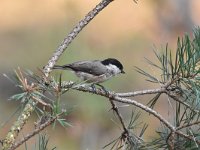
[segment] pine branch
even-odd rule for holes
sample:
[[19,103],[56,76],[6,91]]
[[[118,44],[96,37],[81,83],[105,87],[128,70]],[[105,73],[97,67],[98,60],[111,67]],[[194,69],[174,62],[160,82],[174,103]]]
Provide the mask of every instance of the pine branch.
[[12,147],[8,149],[10,150],[14,150],[27,141],[34,136],[40,132],[53,123],[54,123],[54,122],[59,116],[60,115],[56,116],[46,121],[46,122],[39,126],[34,130],[30,133],[28,134],[22,139],[13,145],[12,146]]
[[109,100],[112,106],[113,111],[114,110],[117,115],[117,116],[119,119],[124,131],[122,134],[122,140],[126,141],[126,140],[130,141],[128,142],[131,143],[130,139],[129,135],[130,137],[128,129],[126,128],[125,123],[121,114],[120,113],[118,108],[115,104],[113,100],[113,99],[110,98]]
[[[43,72],[45,76],[45,80],[48,77],[53,67],[57,61],[64,51],[78,34],[94,17],[108,5],[114,0],[102,0],[95,8],[86,15],[84,19],[79,22],[75,27],[67,36],[60,45],[54,53],[50,60],[48,61],[47,65],[43,68]],[[13,145],[18,134],[22,129],[26,122],[29,118],[34,110],[37,103],[31,103],[32,101],[30,100],[30,104],[25,105],[24,109],[22,113],[14,124],[11,128],[6,137],[4,141],[3,139],[3,150],[5,150],[9,148]]]
[[[82,85],[73,87],[71,88],[79,91],[92,93],[98,95],[103,96],[114,101],[116,101],[122,103],[133,105],[151,114],[163,123],[167,128],[171,130],[171,133],[180,135],[181,136],[185,138],[193,141],[199,144],[200,146],[200,141],[199,141],[195,139],[191,136],[183,133],[184,132],[178,131],[177,130],[175,126],[174,126],[169,122],[161,115],[156,111],[136,101],[135,100],[122,97],[118,96],[115,92],[111,92],[109,91],[105,92],[105,90],[101,89],[95,89],[95,91],[92,87],[80,86]],[[170,145],[171,149],[173,149],[174,145],[172,141],[168,141]],[[63,83],[62,88],[65,88],[65,86]],[[141,95],[143,94],[142,90],[141,92],[140,91]],[[170,140],[174,139],[173,138],[168,139]],[[68,86],[67,84],[67,88],[69,88]]]
[[196,113],[200,113],[200,111],[193,108],[191,107],[193,106],[191,106],[185,102],[179,99],[178,96],[172,94],[168,91],[166,92],[169,97],[170,97],[175,101],[176,101],[180,103],[191,110],[192,111]]
[[182,130],[180,129],[191,127],[191,126],[200,124],[200,121],[194,121],[196,122],[186,124],[176,128],[176,130]]

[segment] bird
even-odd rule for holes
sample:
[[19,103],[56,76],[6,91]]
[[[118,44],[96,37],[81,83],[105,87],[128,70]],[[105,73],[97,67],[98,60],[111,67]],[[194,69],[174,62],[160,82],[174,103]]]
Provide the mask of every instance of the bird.
[[124,74],[123,66],[121,62],[114,58],[106,58],[108,59],[100,60],[94,60],[78,61],[70,64],[62,65],[56,65],[52,68],[54,69],[69,70],[70,70],[75,73],[76,76],[87,83],[90,83],[99,85],[99,83],[101,83],[119,74]]

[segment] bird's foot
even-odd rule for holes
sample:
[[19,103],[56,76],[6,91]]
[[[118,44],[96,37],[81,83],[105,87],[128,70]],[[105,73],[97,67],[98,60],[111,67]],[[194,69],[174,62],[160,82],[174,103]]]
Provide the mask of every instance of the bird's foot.
[[95,84],[98,85],[100,88],[101,86],[101,89],[106,93],[104,94],[109,95],[109,91],[103,86],[99,84]]
[[92,92],[95,93],[96,91],[96,89],[95,84],[91,84]]

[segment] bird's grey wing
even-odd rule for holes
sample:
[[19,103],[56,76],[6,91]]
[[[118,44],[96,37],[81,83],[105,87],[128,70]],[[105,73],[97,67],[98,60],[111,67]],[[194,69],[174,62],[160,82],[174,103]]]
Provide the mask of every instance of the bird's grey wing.
[[100,61],[79,61],[81,62],[77,62],[70,64],[68,64],[68,67],[75,71],[79,71],[95,75],[99,76],[100,75],[105,74],[107,68],[102,64],[101,65]]

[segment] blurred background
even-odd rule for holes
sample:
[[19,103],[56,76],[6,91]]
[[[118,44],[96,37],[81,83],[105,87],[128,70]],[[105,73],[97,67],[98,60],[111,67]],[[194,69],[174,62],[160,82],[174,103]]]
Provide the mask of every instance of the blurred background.
[[[163,50],[168,42],[170,49],[175,50],[177,38],[185,33],[192,34],[194,27],[200,25],[200,1],[194,0],[170,0],[166,1],[160,0],[139,0],[138,4],[134,3],[133,0],[115,0],[88,25],[84,29],[73,42],[59,60],[58,64],[62,64],[69,63],[80,60],[97,59],[104,59],[110,57],[114,57],[120,60],[124,65],[126,74],[114,78],[103,84],[107,88],[117,92],[122,92],[154,88],[160,86],[146,82],[144,78],[135,71],[134,67],[136,66],[148,71],[155,75],[160,74],[146,63],[144,57],[157,62],[153,53],[153,49]],[[1,126],[0,135],[0,139],[4,138],[16,116],[11,119],[8,119],[17,109],[19,102],[8,101],[9,97],[20,92],[12,83],[3,76],[4,73],[11,77],[13,73],[18,66],[24,69],[29,69],[37,73],[37,68],[42,68],[46,63],[63,39],[86,13],[92,9],[100,1],[98,0],[32,0],[22,0],[18,1],[8,0],[0,0],[0,104],[0,122]],[[65,129],[60,126],[55,129],[49,128],[45,132],[50,136],[50,143],[49,148],[56,146],[60,150],[68,149],[73,150],[81,149],[86,150],[100,149],[112,140],[120,135],[120,129],[112,120],[118,121],[111,111],[109,111],[111,107],[108,101],[102,97],[74,91],[70,91],[62,97],[62,105],[75,108],[67,119],[74,126]],[[150,124],[144,137],[147,140],[157,136],[154,130],[160,122],[147,114],[141,116],[141,121]],[[167,114],[168,104],[167,99],[164,96],[154,108],[167,118]],[[122,114],[128,123],[133,107],[129,106],[120,108]],[[37,119],[33,117],[23,131],[22,136],[33,129],[32,122]],[[71,72],[62,72],[65,80],[78,80]],[[148,96],[135,99],[146,104],[151,97]],[[37,138],[33,138],[28,144],[29,149],[33,149]],[[54,71],[51,75],[58,78],[61,71]],[[25,149],[24,145],[19,149]],[[4,122],[9,120],[4,126]]]

